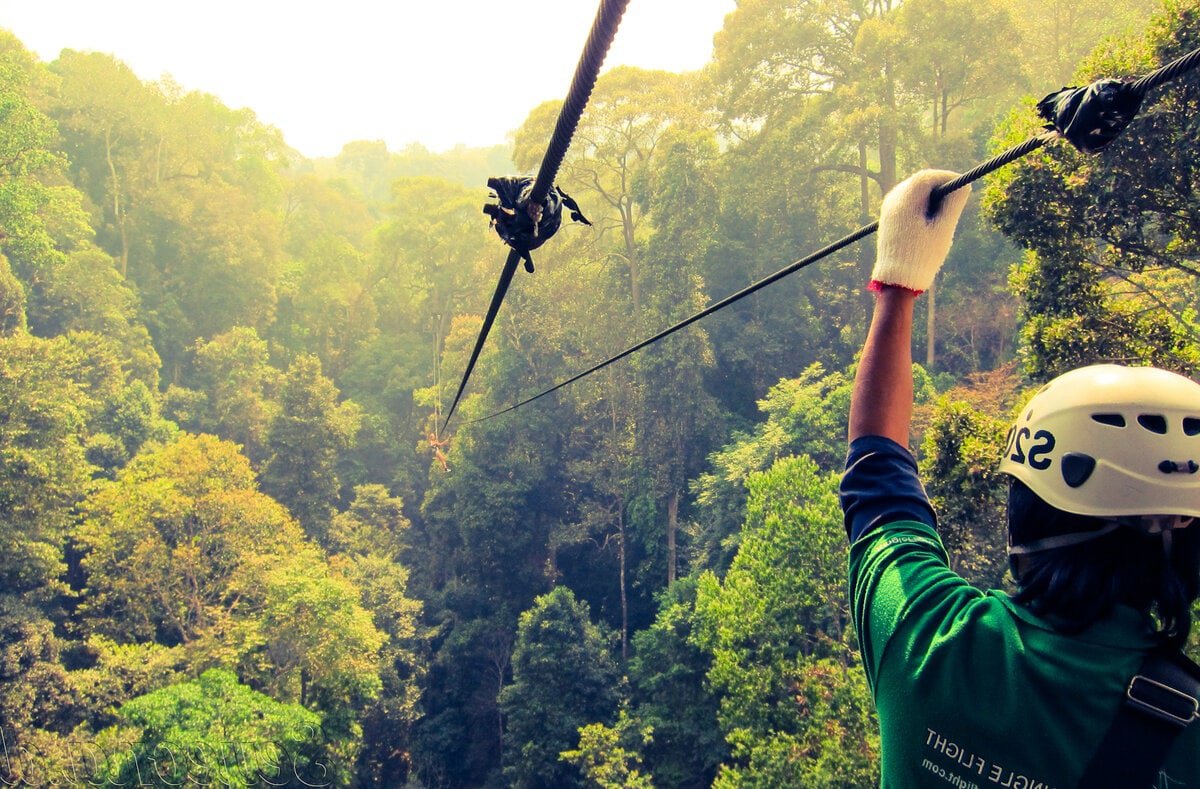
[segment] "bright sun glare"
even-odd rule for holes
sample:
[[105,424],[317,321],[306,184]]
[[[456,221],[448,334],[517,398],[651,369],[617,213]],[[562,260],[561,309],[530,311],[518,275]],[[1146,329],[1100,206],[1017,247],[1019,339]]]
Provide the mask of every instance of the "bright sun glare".
[[[200,4],[164,3],[159,0],[115,0],[107,3],[55,0],[0,0],[0,23],[45,61],[53,60],[63,48],[109,52],[129,65],[144,80],[168,75],[185,88],[210,92],[232,107],[250,107],[262,121],[280,127],[290,145],[309,157],[336,155],[346,141],[383,138],[394,151],[416,141],[437,152],[461,144],[480,146],[501,143],[539,102],[564,97],[598,5],[594,0],[561,0],[549,3],[504,3],[488,0],[380,3],[369,0],[346,0],[329,4],[218,0]],[[702,67],[711,55],[713,37],[736,0],[632,0],[605,64],[685,71]]]

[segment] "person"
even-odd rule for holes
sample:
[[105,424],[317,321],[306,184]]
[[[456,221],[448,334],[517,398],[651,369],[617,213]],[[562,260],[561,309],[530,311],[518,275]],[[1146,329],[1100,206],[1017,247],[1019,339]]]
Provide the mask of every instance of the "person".
[[433,451],[434,457],[439,464],[444,474],[450,471],[449,467],[448,458],[444,450],[449,445],[449,439],[443,440],[439,440],[435,432],[428,433],[428,442]]
[[[1000,469],[1011,480],[1007,515],[1014,593],[978,590],[951,570],[909,444],[913,391],[911,338],[914,304],[943,264],[969,190],[953,192],[930,215],[930,191],[956,174],[933,170],[920,172],[891,190],[883,202],[874,272],[875,307],[854,385],[849,420],[849,449],[840,492],[850,546],[849,577],[852,611],[865,671],[880,719],[882,786],[1043,789],[1089,786],[1200,787],[1200,725],[1186,726],[1197,710],[1194,690],[1179,693],[1175,684],[1147,703],[1150,658],[1178,663],[1200,582],[1200,475],[1200,384],[1165,370],[1104,365],[1082,368],[1056,378],[1034,396],[1016,419]],[[1179,720],[1148,714],[1150,709],[1176,714]]]

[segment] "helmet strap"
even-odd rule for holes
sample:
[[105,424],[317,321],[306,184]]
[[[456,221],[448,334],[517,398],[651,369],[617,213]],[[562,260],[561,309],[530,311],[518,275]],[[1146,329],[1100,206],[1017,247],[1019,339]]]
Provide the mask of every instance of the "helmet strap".
[[1019,545],[1010,544],[1008,548],[1009,555],[1023,555],[1075,545],[1091,541],[1106,535],[1124,526],[1134,528],[1148,535],[1161,534],[1165,552],[1169,557],[1172,544],[1172,532],[1176,529],[1184,528],[1192,524],[1195,518],[1188,516],[1167,515],[1169,516],[1144,516],[1107,520],[1101,528],[1086,532],[1078,532],[1052,536]]
[[1147,534],[1163,533],[1165,535],[1176,529],[1184,528],[1190,525],[1195,519],[1191,516],[1165,515],[1159,516],[1142,516],[1126,522]]
[[1078,532],[1052,536],[1019,545],[1009,545],[1008,551],[1010,555],[1022,555],[1071,546],[1091,541],[1108,534],[1119,528],[1122,524],[1116,521],[1108,521],[1101,528],[1086,532]]

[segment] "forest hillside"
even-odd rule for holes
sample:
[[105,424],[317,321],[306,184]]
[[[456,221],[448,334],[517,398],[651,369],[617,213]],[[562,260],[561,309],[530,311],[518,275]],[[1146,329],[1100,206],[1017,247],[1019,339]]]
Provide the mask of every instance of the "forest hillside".
[[[715,39],[712,62],[694,74],[615,68],[601,75],[557,180],[594,224],[568,224],[538,252],[536,274],[518,273],[453,422],[441,429],[506,253],[482,213],[488,176],[537,171],[561,101],[535,106],[507,145],[442,153],[353,140],[333,159],[307,161],[251,112],[167,83],[142,81],[116,56],[66,50],[47,63],[0,30],[0,782],[15,786],[646,787],[870,787],[878,782],[878,735],[845,599],[846,543],[835,490],[844,457],[850,383],[869,317],[872,244],[860,243],[553,395],[491,420],[486,418],[819,248],[876,216],[883,193],[927,165],[962,171],[1040,129],[1032,102],[1063,85],[1144,73],[1200,45],[1200,0],[1118,0],[1104,5],[1048,0],[741,0]],[[1008,421],[1038,383],[1092,361],[1149,362],[1195,376],[1200,370],[1199,77],[1194,73],[1155,93],[1126,135],[1097,157],[1052,144],[977,185],[942,277],[918,305],[916,451],[954,567],[980,586],[1005,586],[1003,489],[995,471]]]

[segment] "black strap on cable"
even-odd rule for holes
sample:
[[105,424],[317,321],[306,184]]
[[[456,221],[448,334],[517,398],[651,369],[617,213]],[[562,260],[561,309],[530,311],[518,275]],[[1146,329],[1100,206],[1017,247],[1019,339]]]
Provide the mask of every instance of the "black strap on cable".
[[1126,686],[1123,702],[1078,784],[1079,787],[1150,787],[1159,785],[1159,775],[1173,746],[1184,732],[1200,717],[1200,668],[1178,650],[1163,650],[1150,653]]
[[[537,175],[524,205],[541,206],[548,196],[598,77],[600,69],[613,40],[629,0],[602,0],[561,110]],[[443,432],[454,413],[489,333],[513,276],[517,264],[524,255],[515,247],[508,255],[490,305],[456,394],[442,427]],[[528,267],[532,271],[532,264],[527,262]]]
[[[929,214],[935,214],[945,196],[1061,137],[1085,152],[1096,152],[1113,140],[1132,119],[1133,115],[1126,112],[1131,96],[1135,96],[1138,109],[1145,93],[1200,65],[1200,48],[1136,81],[1118,83],[1122,86],[1114,103],[1112,90],[1101,90],[1116,80],[1099,80],[1086,88],[1066,88],[1043,99],[1038,108],[1049,123],[1047,130],[1007,150],[933,190],[930,197]],[[515,410],[597,371],[714,313],[755,292],[876,232],[878,221],[859,228],[841,239],[795,262],[605,360],[535,395],[470,423],[482,422]],[[1103,132],[1087,129],[1081,121],[1089,118]],[[1097,139],[1102,134],[1108,138],[1097,148]],[[1049,114],[1042,106],[1053,107],[1060,111]],[[1070,102],[1055,100],[1075,93]]]

